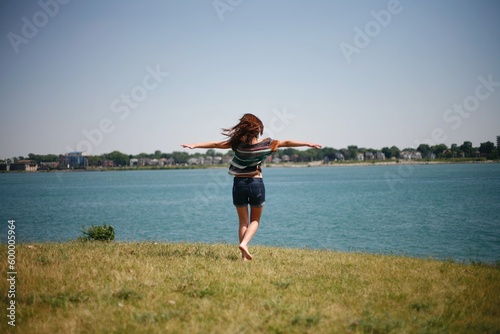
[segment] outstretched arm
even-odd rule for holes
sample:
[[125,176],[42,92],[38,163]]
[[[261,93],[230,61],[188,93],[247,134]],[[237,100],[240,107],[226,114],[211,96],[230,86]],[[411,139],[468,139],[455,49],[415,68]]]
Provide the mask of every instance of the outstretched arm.
[[207,142],[191,144],[181,144],[182,147],[191,149],[198,148],[218,149],[227,149],[231,148],[229,141],[223,141],[221,142]]
[[278,139],[277,144],[274,144],[275,148],[276,149],[280,147],[298,147],[305,146],[319,149],[319,148],[323,147],[319,144],[312,143],[308,142],[304,142],[289,140],[282,140],[284,141],[279,140]]

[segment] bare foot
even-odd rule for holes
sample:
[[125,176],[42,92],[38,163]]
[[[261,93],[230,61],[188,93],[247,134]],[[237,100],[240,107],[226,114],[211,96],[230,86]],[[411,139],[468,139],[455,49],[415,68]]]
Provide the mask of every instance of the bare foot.
[[239,248],[246,259],[251,260],[253,259],[253,257],[249,252],[247,247],[240,244],[239,247]]

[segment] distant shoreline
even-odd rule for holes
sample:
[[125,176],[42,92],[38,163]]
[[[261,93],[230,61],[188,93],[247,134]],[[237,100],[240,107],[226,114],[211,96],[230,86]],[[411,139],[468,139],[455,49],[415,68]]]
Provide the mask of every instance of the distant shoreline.
[[[495,163],[499,163],[500,161],[494,160],[470,160],[456,161],[458,160],[449,161],[441,160],[435,161],[419,160],[421,161],[413,160],[402,160],[398,161],[386,161],[352,162],[348,162],[324,164],[318,166],[331,167],[356,166],[380,166],[403,165],[425,165],[448,164],[472,164]],[[307,165],[303,167],[314,167]],[[294,167],[293,165],[289,167]]]
[[[331,162],[326,164],[321,161],[317,161],[306,163],[295,163],[291,162],[281,163],[268,163],[264,164],[264,168],[298,168],[321,167],[332,167],[375,166],[419,165],[461,164],[483,164],[500,163],[500,160],[483,160],[471,159],[459,160],[455,159],[453,160],[404,160],[380,161],[341,162]],[[0,171],[0,173],[31,173],[64,172],[93,172],[116,171],[135,171],[158,170],[174,170],[217,169],[224,169],[228,167],[228,164],[220,165],[207,165],[167,166],[163,167],[155,166],[131,167],[130,166],[122,167],[91,167],[75,169],[40,169],[36,171]]]

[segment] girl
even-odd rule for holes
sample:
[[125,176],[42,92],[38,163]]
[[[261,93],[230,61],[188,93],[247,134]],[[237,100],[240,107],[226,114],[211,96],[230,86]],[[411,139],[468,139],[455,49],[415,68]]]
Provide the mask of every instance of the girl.
[[[252,114],[245,114],[233,128],[223,129],[223,134],[229,138],[221,142],[208,142],[192,144],[181,144],[183,148],[232,149],[235,154],[229,166],[229,174],[234,175],[233,192],[233,203],[237,210],[239,221],[239,246],[242,256],[242,260],[251,260],[253,257],[247,248],[258,228],[265,200],[265,190],[261,168],[261,163],[270,155],[280,147],[297,147],[304,146],[321,149],[321,145],[307,142],[301,142],[289,140],[282,141],[269,138],[262,139],[258,137],[263,134],[264,128],[263,124],[259,118]],[[248,208],[250,204],[250,217]]]

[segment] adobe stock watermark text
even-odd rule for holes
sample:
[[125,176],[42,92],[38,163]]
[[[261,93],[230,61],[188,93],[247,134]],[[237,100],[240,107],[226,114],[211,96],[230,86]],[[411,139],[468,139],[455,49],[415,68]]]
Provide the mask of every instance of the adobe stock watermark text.
[[[163,72],[157,63],[155,68],[148,66],[145,69],[146,73],[143,78],[141,84],[132,87],[128,93],[123,93],[117,98],[110,103],[111,112],[116,115],[120,121],[126,120],[130,115],[132,110],[137,109],[141,103],[147,98],[150,93],[157,89],[164,80],[170,74],[167,72]],[[66,145],[66,152],[79,151],[83,151],[92,154],[93,149],[101,145],[105,136],[111,134],[116,128],[115,122],[112,118],[104,117],[98,122],[98,126],[89,130],[84,128],[81,132],[85,138],[81,140],[73,147]]]
[[392,21],[394,17],[402,12],[404,8],[399,0],[389,0],[385,9],[375,10],[371,10],[370,14],[373,19],[364,24],[361,28],[358,26],[353,27],[354,33],[352,43],[342,41],[339,46],[344,57],[347,63],[351,65],[353,55],[359,55],[363,49],[367,48],[376,37],[380,35],[382,31],[388,27]]
[[8,265],[7,277],[8,285],[7,298],[8,302],[7,311],[8,324],[11,326],[15,326],[16,320],[16,280],[17,276],[16,265],[16,251],[15,220],[8,220],[8,233],[7,237],[8,249],[7,261]]
[[28,44],[30,40],[36,37],[41,29],[45,27],[49,22],[52,19],[58,14],[62,5],[68,4],[71,0],[42,0],[38,1],[39,10],[28,17],[24,16],[20,19],[21,23],[19,34],[12,31],[7,34],[7,38],[16,54],[20,53],[20,46]]

